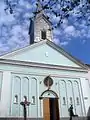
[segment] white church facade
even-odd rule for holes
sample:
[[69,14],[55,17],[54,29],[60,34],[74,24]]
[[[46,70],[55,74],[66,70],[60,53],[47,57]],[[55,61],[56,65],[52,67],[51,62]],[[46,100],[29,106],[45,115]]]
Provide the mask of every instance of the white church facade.
[[1,119],[6,118],[23,118],[23,108],[20,104],[20,102],[24,100],[25,96],[30,103],[30,104],[27,108],[27,118],[29,118],[33,120],[35,119],[46,120],[57,120],[61,120],[64,118],[68,119],[69,115],[68,109],[72,103],[74,109],[74,113],[81,117],[81,118],[87,116],[88,109],[90,105],[90,82],[87,76],[88,71],[88,67],[84,64],[74,58],[60,47],[53,43],[52,32],[50,23],[45,16],[41,14],[40,16],[37,16],[33,24],[33,20],[30,29],[30,33],[32,44],[24,48],[5,55],[0,57],[0,117]]

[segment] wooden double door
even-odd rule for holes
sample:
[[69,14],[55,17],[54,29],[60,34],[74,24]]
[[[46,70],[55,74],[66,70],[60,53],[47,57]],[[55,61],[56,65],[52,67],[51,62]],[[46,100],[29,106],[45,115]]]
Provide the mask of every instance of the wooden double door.
[[56,98],[44,98],[43,101],[43,112],[44,120],[60,120],[59,115],[59,110],[58,99]]

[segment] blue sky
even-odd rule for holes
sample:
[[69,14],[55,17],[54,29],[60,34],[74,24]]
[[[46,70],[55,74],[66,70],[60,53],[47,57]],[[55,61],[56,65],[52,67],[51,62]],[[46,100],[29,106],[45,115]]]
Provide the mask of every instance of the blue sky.
[[[31,0],[19,0],[19,4],[14,7],[14,13],[12,14],[10,14],[8,10],[5,13],[4,9],[7,7],[5,3],[4,4],[4,0],[0,0],[0,55],[1,55],[14,50],[27,46],[29,43],[29,38],[28,31],[30,20],[29,22],[29,17],[32,17],[33,15],[31,11],[33,11],[35,8],[35,4],[32,5]],[[54,34],[53,41],[57,44],[61,46],[63,48],[68,52],[72,54],[72,55],[85,63],[86,63],[90,64],[90,26],[87,26],[87,23],[85,19],[78,21],[77,22],[76,17],[74,13],[73,15],[69,20],[65,19],[64,18],[63,23],[60,27],[60,28],[54,30],[53,33]],[[51,17],[53,21],[59,21],[57,20],[59,19],[54,16]],[[14,2],[16,5],[17,0],[11,0],[12,6]]]

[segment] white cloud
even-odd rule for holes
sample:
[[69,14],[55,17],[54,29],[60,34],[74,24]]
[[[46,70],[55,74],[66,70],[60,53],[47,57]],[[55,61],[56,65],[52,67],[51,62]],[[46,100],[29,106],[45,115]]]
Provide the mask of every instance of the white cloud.
[[25,5],[25,1],[24,0],[20,0],[19,3],[20,5],[24,6]]
[[60,44],[60,40],[58,38],[54,38],[53,41],[55,44],[59,45]]
[[22,30],[20,25],[16,25],[15,27],[14,25],[11,31],[11,33],[17,36]]
[[[27,42],[29,38],[28,38],[28,30],[26,30],[26,28],[24,29],[24,27],[23,26],[17,25],[13,27],[13,29],[11,30],[12,36],[15,37],[16,40],[15,40],[16,42],[18,41],[19,44],[19,41],[22,41],[23,42],[23,39],[25,39]],[[13,38],[12,38],[13,39]],[[14,40],[13,41],[14,41]],[[21,43],[21,42],[20,42]]]
[[63,34],[67,37],[69,38],[74,37],[80,37],[81,35],[81,31],[76,28],[76,27],[72,25],[69,25],[65,27],[64,28],[62,31],[63,33],[61,34]]
[[69,42],[67,41],[63,41],[65,42],[60,42],[61,47],[62,46],[64,46],[68,45]]
[[60,35],[60,30],[58,29],[54,29],[53,32],[53,34],[58,35]]
[[32,9],[34,7],[29,3],[31,2],[27,2],[23,3],[27,5],[25,5],[27,9]]
[[86,43],[86,40],[83,40],[81,41],[83,45],[84,44]]
[[88,34],[87,37],[88,38],[90,39],[90,34]]
[[32,14],[27,12],[27,13],[24,14],[24,18],[27,18],[25,19],[32,17],[33,17],[33,12]]
[[74,26],[67,26],[64,30],[65,33],[68,34],[74,35],[73,34],[75,33],[75,29]]
[[6,52],[10,50],[9,46],[2,44],[0,44],[0,55],[5,53]]
[[11,24],[9,23],[15,20],[12,14],[9,13],[7,9],[7,11],[6,13],[4,9],[6,8],[6,7],[4,3],[5,2],[0,1],[0,25],[4,23],[7,24]]
[[66,19],[64,19],[62,25],[61,25],[64,30],[67,26],[68,28],[68,20]]
[[55,23],[59,22],[60,18],[61,17],[57,17],[54,15],[51,16],[51,20],[54,24]]

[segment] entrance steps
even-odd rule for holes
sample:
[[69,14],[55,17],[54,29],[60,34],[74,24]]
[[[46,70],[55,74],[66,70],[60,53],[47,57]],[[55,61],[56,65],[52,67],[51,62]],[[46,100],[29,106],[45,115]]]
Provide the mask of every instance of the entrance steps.
[[[24,118],[11,118],[7,117],[9,118],[0,118],[0,120],[24,120]],[[90,120],[85,117],[73,117],[72,120]],[[27,118],[27,120],[43,120],[43,118]],[[68,118],[60,118],[60,120],[70,120],[69,116]]]
[[[73,117],[72,120],[87,120],[87,117]],[[70,120],[70,118],[60,118],[60,120]]]

